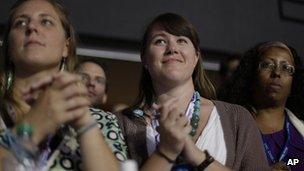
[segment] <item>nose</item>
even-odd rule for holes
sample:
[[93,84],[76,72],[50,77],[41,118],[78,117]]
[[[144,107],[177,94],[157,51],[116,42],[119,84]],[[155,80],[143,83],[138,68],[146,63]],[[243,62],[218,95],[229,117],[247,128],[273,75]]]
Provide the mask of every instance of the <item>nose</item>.
[[90,77],[90,79],[88,81],[88,86],[96,87],[95,86],[95,80],[94,79]]
[[38,33],[38,27],[37,23],[33,22],[35,21],[30,21],[28,24],[26,31],[26,34],[29,35],[35,32],[36,33]]
[[165,55],[167,55],[178,54],[178,50],[176,45],[177,44],[172,41],[169,41],[167,45],[166,52],[165,50]]
[[276,66],[272,71],[272,76],[275,77],[280,77],[281,75],[281,71],[282,71],[280,67],[278,66]]

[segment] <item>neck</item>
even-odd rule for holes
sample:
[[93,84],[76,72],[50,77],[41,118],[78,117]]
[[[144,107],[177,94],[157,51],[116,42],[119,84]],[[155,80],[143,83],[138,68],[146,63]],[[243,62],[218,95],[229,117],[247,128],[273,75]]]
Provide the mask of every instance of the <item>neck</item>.
[[282,130],[284,126],[285,117],[284,106],[275,106],[277,107],[273,107],[263,108],[257,109],[256,117],[255,119],[262,133],[267,134],[276,132]]
[[186,111],[188,104],[190,101],[192,97],[195,90],[194,91],[194,86],[191,78],[190,80],[184,83],[185,84],[180,84],[173,87],[169,87],[169,86],[166,87],[155,84],[154,84],[156,95],[156,101],[158,104],[162,104],[169,100],[170,99],[174,98],[178,98],[177,105],[178,106],[179,106],[182,111]]

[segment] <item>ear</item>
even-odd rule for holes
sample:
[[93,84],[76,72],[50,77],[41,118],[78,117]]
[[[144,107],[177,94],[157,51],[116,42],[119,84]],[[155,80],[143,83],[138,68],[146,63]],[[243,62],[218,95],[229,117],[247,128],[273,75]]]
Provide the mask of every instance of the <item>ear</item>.
[[65,44],[63,48],[63,52],[62,55],[63,57],[67,57],[69,53],[70,39],[71,38],[69,38],[65,40]]
[[107,94],[104,94],[102,100],[102,104],[105,104],[107,101]]

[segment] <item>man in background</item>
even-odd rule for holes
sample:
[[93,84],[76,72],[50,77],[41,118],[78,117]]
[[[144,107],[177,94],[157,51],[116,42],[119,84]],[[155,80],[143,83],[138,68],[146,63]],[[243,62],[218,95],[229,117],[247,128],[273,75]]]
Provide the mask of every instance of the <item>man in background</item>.
[[108,89],[107,82],[107,77],[106,72],[107,72],[105,64],[93,59],[88,59],[80,62],[76,70],[80,76],[81,76],[83,81],[87,87],[89,93],[89,97],[92,105],[90,106],[92,107],[101,109],[103,104],[104,105],[107,101],[107,87]]
[[241,57],[237,55],[233,55],[235,56],[230,56],[221,61],[220,66],[220,77],[221,85],[225,83],[231,79],[231,77],[236,70],[240,63]]

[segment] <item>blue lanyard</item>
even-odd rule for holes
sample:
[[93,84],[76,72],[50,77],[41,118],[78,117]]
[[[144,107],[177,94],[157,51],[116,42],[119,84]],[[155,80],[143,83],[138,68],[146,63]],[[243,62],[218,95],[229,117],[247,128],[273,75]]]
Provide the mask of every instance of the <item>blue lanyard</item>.
[[[278,161],[282,161],[286,156],[288,151],[288,146],[290,139],[290,123],[286,117],[285,121],[285,128],[287,132],[287,139],[284,145],[284,146],[283,150],[282,150]],[[272,163],[276,163],[277,162],[274,157],[271,151],[271,150],[268,145],[264,140],[263,138],[263,143],[267,156],[272,162]],[[287,117],[289,116],[285,116]]]

